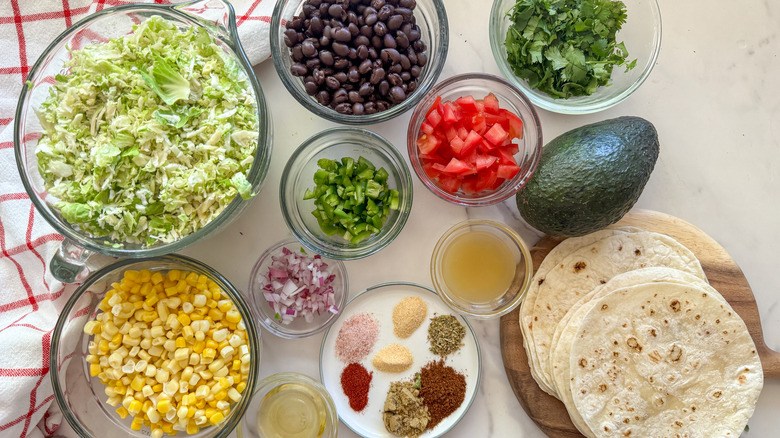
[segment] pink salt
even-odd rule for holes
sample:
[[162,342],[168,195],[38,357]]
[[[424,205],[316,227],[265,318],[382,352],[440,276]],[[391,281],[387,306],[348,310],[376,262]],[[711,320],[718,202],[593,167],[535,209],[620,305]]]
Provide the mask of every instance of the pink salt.
[[346,363],[357,363],[364,359],[371,351],[376,341],[379,330],[379,322],[369,313],[359,313],[348,318],[344,323],[339,331],[336,341],[336,354],[339,359]]

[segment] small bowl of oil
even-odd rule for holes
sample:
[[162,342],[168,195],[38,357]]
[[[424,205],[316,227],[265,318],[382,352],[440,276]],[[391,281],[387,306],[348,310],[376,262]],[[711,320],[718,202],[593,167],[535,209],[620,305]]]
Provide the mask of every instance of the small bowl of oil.
[[333,400],[325,388],[317,381],[306,375],[292,372],[273,374],[260,381],[242,421],[236,430],[236,438],[336,438],[338,433],[338,417]]
[[454,310],[466,316],[482,319],[494,318],[509,312],[518,306],[529,288],[533,272],[533,266],[529,249],[524,240],[513,230],[504,224],[490,220],[472,219],[457,224],[445,232],[435,246],[431,260],[431,277],[435,289],[443,301]]

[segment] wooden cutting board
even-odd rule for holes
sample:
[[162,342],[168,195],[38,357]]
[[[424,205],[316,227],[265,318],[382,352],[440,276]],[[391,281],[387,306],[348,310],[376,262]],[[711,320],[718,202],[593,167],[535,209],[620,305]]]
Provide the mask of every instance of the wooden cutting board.
[[[723,295],[745,322],[758,350],[766,378],[780,378],[780,354],[768,348],[764,340],[755,298],[747,280],[739,267],[722,246],[698,228],[678,218],[662,213],[646,210],[632,210],[617,225],[635,226],[646,230],[665,234],[672,237],[690,249],[698,258],[711,285]],[[564,405],[558,400],[542,391],[531,376],[519,323],[519,308],[500,319],[500,345],[507,377],[519,402],[533,421],[551,438],[569,438],[582,437],[570,420]],[[562,239],[545,236],[531,250],[535,272],[545,257]]]

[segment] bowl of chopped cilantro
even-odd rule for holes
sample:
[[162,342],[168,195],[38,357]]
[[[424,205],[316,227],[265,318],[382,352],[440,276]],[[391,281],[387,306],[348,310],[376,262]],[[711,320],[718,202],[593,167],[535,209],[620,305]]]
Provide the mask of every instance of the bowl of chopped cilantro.
[[602,111],[619,103],[631,95],[648,77],[658,57],[661,40],[661,17],[657,0],[494,0],[490,17],[490,43],[494,57],[502,74],[525,92],[531,101],[540,108],[563,114],[584,114]]
[[197,1],[171,5],[130,5],[107,9],[84,18],[55,39],[32,68],[19,100],[15,121],[15,153],[21,178],[37,210],[66,239],[60,252],[51,262],[53,275],[67,282],[80,278],[87,255],[97,252],[117,257],[146,257],[175,252],[227,225],[261,189],[271,159],[271,120],[263,93],[238,40],[233,8],[224,1]]
[[381,136],[361,128],[339,127],[323,131],[306,140],[292,155],[285,167],[280,185],[280,201],[284,220],[296,239],[313,252],[337,260],[359,259],[375,253],[391,243],[403,228],[411,211],[413,194],[410,171],[403,157],[394,146]]

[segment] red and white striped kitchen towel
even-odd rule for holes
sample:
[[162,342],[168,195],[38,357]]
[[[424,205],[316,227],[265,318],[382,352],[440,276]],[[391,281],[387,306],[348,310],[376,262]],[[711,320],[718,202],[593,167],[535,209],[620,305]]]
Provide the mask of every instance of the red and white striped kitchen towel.
[[[13,118],[19,94],[30,68],[50,42],[65,29],[92,12],[127,3],[137,3],[144,0],[1,0],[0,5],[0,146],[0,437],[39,437],[52,435],[63,419],[55,406],[49,375],[49,342],[59,312],[75,287],[57,282],[48,272],[48,264],[62,239],[35,211],[21,183],[14,160],[12,134]],[[236,11],[240,38],[252,65],[268,59],[270,52],[269,27],[274,0],[230,0]],[[164,0],[155,0],[156,3],[170,3]]]

